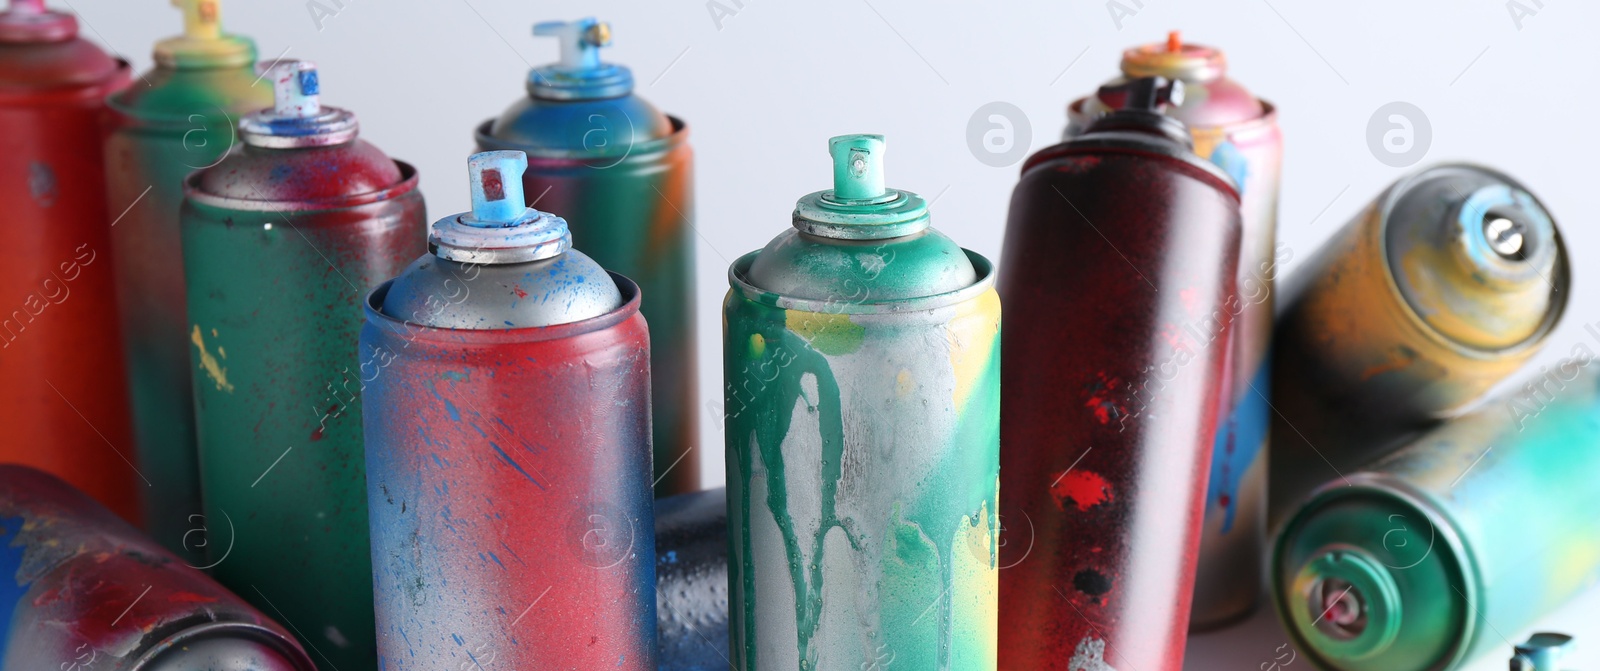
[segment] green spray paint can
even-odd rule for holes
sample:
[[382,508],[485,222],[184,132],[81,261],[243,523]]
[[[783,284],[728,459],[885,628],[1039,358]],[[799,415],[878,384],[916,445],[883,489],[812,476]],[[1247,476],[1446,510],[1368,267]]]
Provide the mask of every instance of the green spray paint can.
[[1429,431],[1418,440],[1363,469],[1327,483],[1287,523],[1277,545],[1272,580],[1279,614],[1302,652],[1318,667],[1343,671],[1395,671],[1456,668],[1491,653],[1504,654],[1505,636],[1521,631],[1600,578],[1600,481],[1600,376],[1588,345],[1579,345],[1571,356],[1509,395]]
[[158,42],[154,50],[155,68],[136,79],[136,84],[109,98],[112,131],[106,143],[107,193],[118,302],[125,347],[139,469],[152,483],[141,489],[147,531],[159,542],[197,567],[202,565],[202,535],[188,533],[203,526],[196,455],[182,264],[175,262],[180,250],[179,214],[184,178],[191,172],[215,164],[235,143],[235,123],[246,113],[272,104],[271,86],[256,84],[254,42],[221,32],[218,0],[175,0],[185,13],[185,34]]
[[186,182],[181,222],[197,432],[208,537],[208,562],[218,580],[262,610],[288,623],[324,670],[371,671],[377,667],[360,392],[382,367],[360,359],[356,340],[364,320],[362,300],[371,288],[395,275],[425,251],[427,221],[415,171],[358,138],[357,118],[349,111],[320,105],[318,72],[309,62],[282,61],[264,75],[276,92],[274,106],[246,116],[240,123],[241,146],[212,168],[194,173]]
[[994,670],[998,599],[997,535],[1000,309],[990,262],[929,227],[928,203],[912,192],[884,188],[882,135],[850,135],[831,139],[835,188],[800,198],[789,230],[733,264],[724,308],[725,420],[729,541],[730,662],[744,671],[900,668]]
[[497,118],[480,124],[475,135],[479,151],[510,150],[526,152],[529,164],[522,181],[531,206],[561,214],[569,221],[573,242],[603,267],[637,281],[642,292],[642,312],[649,326],[652,372],[653,448],[658,497],[700,490],[698,431],[695,329],[692,155],[685,121],[663,113],[633,92],[634,77],[626,66],[601,61],[599,50],[611,42],[611,24],[588,18],[571,22],[547,22],[534,25],[533,34],[560,39],[561,61],[531,70],[526,85],[527,95]]

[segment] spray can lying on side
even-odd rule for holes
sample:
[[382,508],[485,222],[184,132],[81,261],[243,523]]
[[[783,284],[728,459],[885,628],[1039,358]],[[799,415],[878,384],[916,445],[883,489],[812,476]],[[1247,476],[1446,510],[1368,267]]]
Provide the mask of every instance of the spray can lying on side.
[[1013,533],[1032,527],[1030,542],[1008,541],[1000,581],[1003,609],[999,649],[1001,669],[1056,670],[1111,667],[1155,671],[1181,669],[1211,446],[1220,406],[1226,403],[1230,318],[1224,303],[1234,294],[1240,232],[1238,196],[1227,175],[1192,152],[1184,125],[1157,112],[1158,106],[1181,98],[1182,84],[1152,77],[1101,89],[1101,100],[1117,100],[1121,109],[1096,121],[1083,135],[1031,156],[1010,202],[1000,293],[1013,312],[1004,340],[1002,427],[1002,510]]
[[116,671],[191,671],[198,669],[270,671],[317,671],[315,666],[286,630],[65,483],[39,471],[15,465],[0,465],[0,668],[9,670]]
[[573,22],[548,22],[535,25],[533,34],[560,38],[561,61],[531,70],[526,87],[528,94],[497,119],[481,123],[475,135],[479,151],[514,150],[528,154],[529,168],[523,176],[525,191],[539,207],[565,215],[575,244],[604,268],[636,280],[645,298],[640,309],[650,327],[654,463],[659,496],[699,490],[698,428],[695,329],[692,157],[684,121],[666,115],[632,92],[634,79],[628,67],[601,62],[598,49],[611,43],[611,25],[588,18]]
[[129,520],[139,520],[139,489],[146,489],[135,468],[123,374],[124,362],[116,325],[106,321],[115,310],[110,243],[104,199],[103,98],[128,83],[129,67],[78,36],[78,23],[72,15],[44,9],[42,0],[14,0],[0,16],[0,202],[6,205],[0,221],[7,238],[0,264],[0,370],[0,421],[7,429],[6,441],[0,445],[0,462],[28,464],[62,477]]
[[270,601],[297,627],[304,643],[344,671],[376,668],[360,397],[363,374],[355,345],[362,322],[361,302],[369,289],[395,274],[424,249],[426,219],[416,171],[358,138],[357,119],[348,111],[319,104],[319,74],[310,62],[282,61],[264,76],[276,89],[276,106],[247,116],[239,126],[244,144],[212,168],[196,172],[188,181],[182,215],[183,247],[205,512],[209,529],[230,518],[238,533],[233,555],[224,560],[216,543],[209,547],[216,577],[262,608]]
[[1280,615],[1304,655],[1321,668],[1343,671],[1401,671],[1457,668],[1489,653],[1503,654],[1504,634],[1518,632],[1600,578],[1600,478],[1600,372],[1589,369],[1594,357],[1586,352],[1564,361],[1538,381],[1543,400],[1529,416],[1529,391],[1503,398],[1426,433],[1419,440],[1358,471],[1331,480],[1287,522],[1277,544],[1272,581]]
[[429,239],[429,252],[369,297],[359,348],[369,378],[364,412],[380,661],[388,671],[472,668],[656,670],[656,609],[651,485],[649,341],[637,286],[573,249],[564,219],[526,207],[520,176],[527,159],[520,151],[475,154],[469,162],[473,210],[436,221]]
[[151,485],[138,489],[144,495],[145,526],[160,543],[197,565],[203,562],[203,548],[183,546],[201,511],[189,348],[190,327],[185,312],[183,265],[175,261],[181,250],[179,215],[185,177],[195,170],[212,166],[235,144],[234,126],[244,114],[273,104],[270,85],[255,86],[255,46],[249,39],[221,33],[219,0],[173,0],[184,12],[185,34],[158,42],[154,51],[155,68],[139,77],[139,83],[109,98],[113,128],[105,148],[107,199],[118,303],[127,358],[127,370],[139,467]]
[[1551,215],[1525,187],[1503,174],[1471,165],[1442,165],[1411,175],[1389,187],[1286,282],[1283,309],[1275,333],[1270,498],[1270,526],[1276,530],[1317,485],[1345,474],[1404,443],[1408,437],[1473,402],[1535,355],[1560,318],[1569,296],[1569,268],[1564,247]]
[[927,203],[914,193],[884,187],[882,135],[848,135],[831,139],[835,188],[804,196],[795,206],[792,229],[733,264],[724,308],[731,663],[747,671],[875,668],[982,670],[995,668],[1000,307],[990,262],[931,228]]
[[725,671],[728,667],[728,560],[726,491],[720,488],[659,499],[655,504],[657,596],[659,671]]
[[[1273,315],[1273,285],[1281,259],[1275,245],[1282,141],[1275,108],[1226,76],[1226,58],[1220,49],[1182,42],[1176,31],[1164,43],[1138,46],[1122,53],[1122,79],[1156,76],[1183,81],[1185,93],[1182,103],[1169,106],[1163,112],[1185,123],[1193,139],[1195,153],[1226,171],[1240,188],[1242,243],[1237,278],[1238,290],[1225,301],[1226,319],[1232,320],[1232,397],[1224,404],[1213,446],[1191,619],[1191,630],[1212,629],[1248,616],[1260,601],[1266,517],[1269,370],[1267,362]],[[1076,100],[1068,109],[1068,139],[1082,133],[1109,108],[1096,96]]]

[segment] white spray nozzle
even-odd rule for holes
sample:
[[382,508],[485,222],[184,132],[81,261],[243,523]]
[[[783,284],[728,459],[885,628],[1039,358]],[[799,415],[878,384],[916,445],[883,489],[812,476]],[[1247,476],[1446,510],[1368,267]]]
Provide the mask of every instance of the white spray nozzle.
[[319,75],[315,64],[308,61],[280,61],[267,72],[274,83],[274,102],[273,115],[278,119],[315,117],[321,112]]

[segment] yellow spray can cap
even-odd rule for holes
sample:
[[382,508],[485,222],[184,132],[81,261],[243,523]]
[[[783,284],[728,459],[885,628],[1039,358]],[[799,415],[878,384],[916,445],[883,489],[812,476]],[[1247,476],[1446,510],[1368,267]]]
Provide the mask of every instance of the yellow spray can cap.
[[160,41],[155,47],[154,58],[159,66],[177,69],[191,69],[233,67],[250,64],[255,60],[255,45],[249,38],[223,34],[219,17],[221,0],[172,0],[172,4],[182,10],[184,17],[184,34]]

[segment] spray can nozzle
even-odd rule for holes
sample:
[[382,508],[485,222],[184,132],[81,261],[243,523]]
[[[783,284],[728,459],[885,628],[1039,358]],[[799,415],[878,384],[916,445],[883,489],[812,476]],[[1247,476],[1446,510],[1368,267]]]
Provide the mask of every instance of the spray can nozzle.
[[281,61],[269,70],[267,74],[274,83],[274,116],[284,119],[316,117],[320,112],[320,83],[316,65],[309,61]]
[[885,146],[884,136],[875,134],[855,134],[834,137],[829,140],[829,149],[834,165],[834,172],[832,200],[844,202],[876,202],[887,196],[883,166]]
[[1510,671],[1560,671],[1559,664],[1562,658],[1571,651],[1573,638],[1567,635],[1556,633],[1535,633],[1525,643],[1514,646],[1514,656],[1510,661]]
[[1143,77],[1103,86],[1098,89],[1097,96],[1104,105],[1113,110],[1131,110],[1153,112],[1160,112],[1164,107],[1181,105],[1184,99],[1184,84],[1179,80],[1162,77]]
[[471,194],[471,214],[465,218],[466,223],[484,226],[511,226],[526,218],[529,212],[536,212],[527,207],[522,180],[528,164],[526,153],[519,151],[490,151],[472,155],[468,160],[469,182]]
[[187,38],[197,40],[214,40],[220,38],[221,32],[219,17],[219,0],[172,0],[172,5],[181,9],[184,15],[184,33]]
[[345,143],[355,139],[359,131],[359,124],[354,114],[344,109],[320,105],[320,74],[312,61],[281,60],[264,72],[263,78],[272,82],[274,93],[274,106],[248,115],[239,122],[240,134],[247,144],[260,147],[279,148],[322,146]]
[[430,231],[429,242],[432,253],[440,258],[463,263],[492,264],[522,263],[553,258],[571,249],[571,234],[564,218],[528,207],[522,177],[529,164],[525,152],[503,150],[475,153],[468,159],[471,211],[452,215],[436,222]]
[[537,23],[533,28],[534,36],[553,36],[559,38],[561,59],[554,67],[569,72],[579,72],[600,68],[599,48],[611,45],[611,33],[610,24],[590,17],[571,22],[554,21]]
[[43,0],[11,0],[8,10],[13,13],[34,15],[44,13],[46,10],[44,6]]

